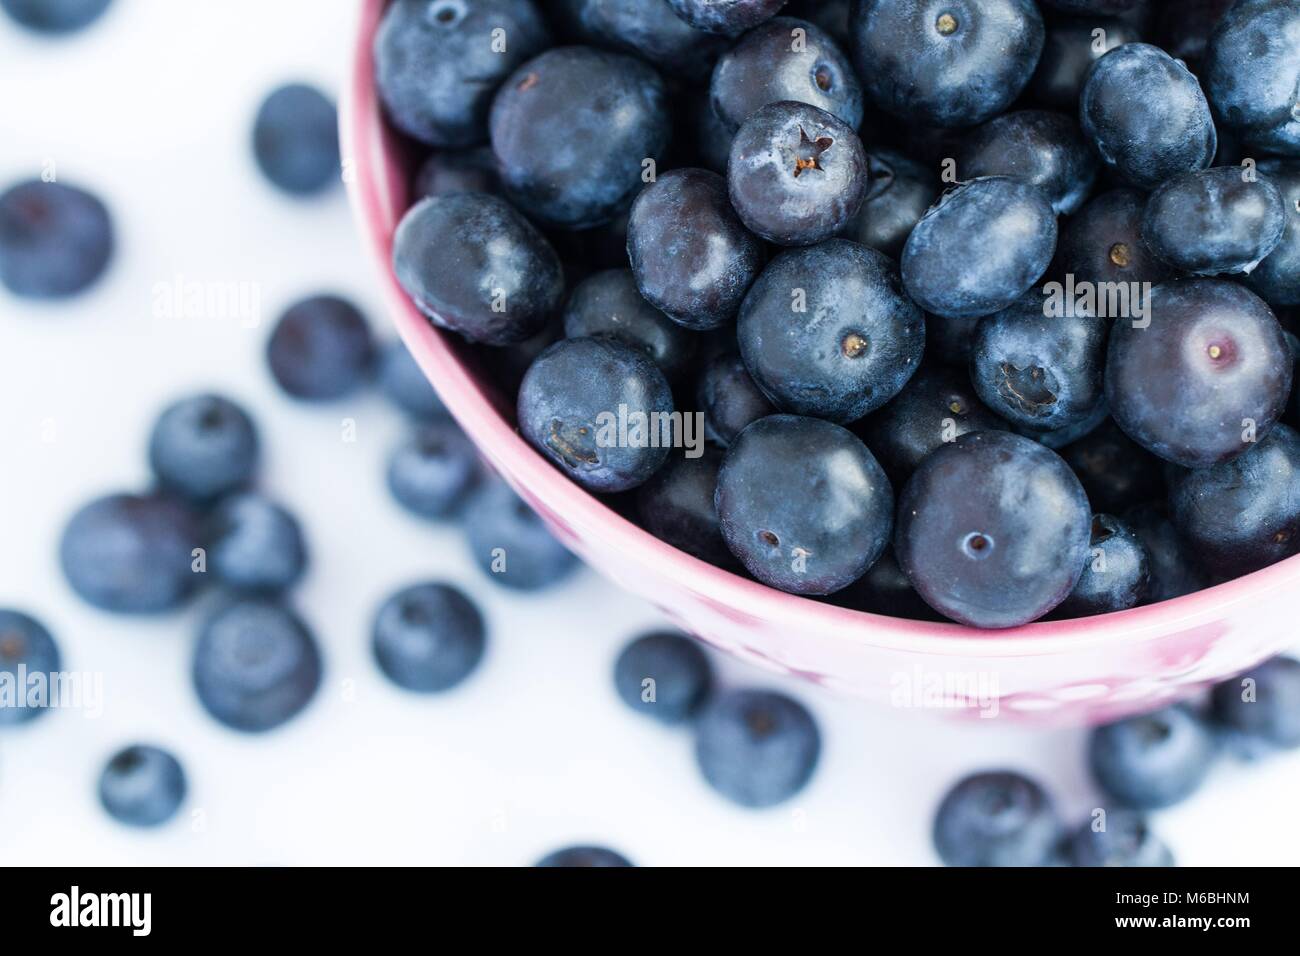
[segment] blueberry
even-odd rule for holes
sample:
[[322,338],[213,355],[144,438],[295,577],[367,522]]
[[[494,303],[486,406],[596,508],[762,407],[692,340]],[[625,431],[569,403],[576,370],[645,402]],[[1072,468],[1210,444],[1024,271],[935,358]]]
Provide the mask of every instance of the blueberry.
[[417,201],[423,198],[470,192],[496,193],[500,191],[500,182],[496,166],[496,159],[489,147],[483,146],[474,148],[435,152],[419,167],[413,185],[413,199]]
[[559,256],[539,231],[503,199],[487,194],[457,194],[422,200],[405,214],[394,236],[393,262],[397,278],[418,309],[437,326],[458,332],[471,341],[494,345],[516,344],[540,332],[562,300],[564,280]]
[[1063,447],[1060,453],[1079,478],[1093,507],[1103,513],[1120,513],[1134,503],[1164,496],[1162,462],[1128,438],[1112,419],[1108,419],[1087,435]]
[[1249,147],[1300,157],[1300,9],[1293,0],[1242,0],[1224,14],[1208,41],[1202,75],[1217,120],[1241,136]]
[[1280,243],[1286,223],[1286,213],[1280,190],[1266,178],[1256,178],[1253,172],[1241,167],[1220,167],[1178,175],[1167,181],[1150,196],[1144,215],[1141,235],[1150,249],[1178,271],[1199,275],[1250,272]]
[[901,485],[929,454],[961,435],[976,431],[1006,429],[1006,423],[991,411],[979,400],[966,374],[937,365],[921,368],[908,382],[896,398],[863,421],[859,429],[864,439],[894,483]]
[[1231,460],[1192,470],[1180,470],[1170,481],[1169,498],[1170,517],[1186,541],[1204,563],[1220,574],[1235,576],[1246,574],[1280,561],[1300,551],[1300,434],[1286,425],[1278,424],[1253,447]]
[[830,34],[836,42],[847,48],[849,40],[850,11],[852,0],[792,0],[783,11],[786,15],[814,23]]
[[432,384],[403,342],[398,340],[391,343],[385,348],[379,361],[378,380],[381,392],[398,408],[419,421],[431,422],[446,418],[448,413]]
[[252,139],[254,155],[260,169],[270,182],[285,192],[300,196],[318,193],[340,178],[340,154],[337,111],[333,102],[315,87],[298,83],[277,87],[261,103],[255,119]]
[[281,315],[267,342],[267,358],[271,372],[280,388],[293,398],[312,401],[325,401],[343,397],[360,387],[369,377],[374,357],[375,347],[369,326],[364,316],[351,302],[334,295],[317,295],[296,302]]
[[728,351],[715,356],[703,367],[698,381],[697,400],[705,418],[706,432],[710,439],[725,447],[731,444],[745,427],[755,420],[774,413],[775,409],[753,380],[738,352]]
[[486,639],[484,621],[479,609],[463,592],[448,583],[428,582],[405,587],[387,598],[377,612],[372,629],[372,650],[379,667],[392,682],[407,690],[425,693],[442,692],[457,686],[473,672],[483,657]]
[[665,462],[670,446],[683,436],[673,433],[673,397],[664,376],[643,352],[603,338],[565,339],[548,348],[532,365],[525,377],[518,395],[518,420],[524,436],[568,475],[589,490],[604,492],[624,491],[642,484]]
[[121,749],[106,764],[98,782],[99,799],[107,813],[120,823],[140,827],[158,826],[174,818],[187,793],[187,781],[181,764],[170,752],[154,746],[137,744]]
[[680,169],[666,172],[639,195],[629,217],[627,250],[639,290],[646,300],[677,322],[691,329],[712,329],[733,319],[745,294],[763,266],[763,244],[745,229],[728,200],[725,180],[717,174],[701,169]]
[[478,456],[474,446],[453,421],[445,420],[425,424],[395,448],[388,459],[386,474],[388,488],[398,503],[410,513],[423,518],[435,520],[449,517],[463,504],[479,476]]
[[695,28],[713,33],[733,35],[755,27],[774,16],[788,0],[667,0],[670,5],[680,18]]
[[564,313],[565,335],[570,338],[594,337],[611,339],[642,351],[655,363],[669,380],[677,380],[685,373],[694,357],[697,344],[695,336],[649,303],[639,292],[632,272],[627,269],[601,271],[582,281],[572,292]]
[[[1097,59],[1115,47],[1140,40],[1138,31],[1121,19],[1094,16],[1087,19],[1068,19],[1048,23],[1043,52],[1029,87],[1031,95],[1043,104],[1075,113],[1088,70]],[[1103,31],[1100,51],[1094,33],[1097,29]]]
[[1045,298],[1035,289],[1006,309],[982,319],[976,328],[971,348],[970,373],[975,390],[990,410],[1015,424],[1041,432],[1065,428],[1085,421],[1103,400],[1103,373],[1108,323],[1077,308],[1062,316],[1045,316]]
[[829,35],[812,23],[787,17],[778,17],[750,30],[715,66],[710,86],[710,103],[728,133],[734,133],[754,111],[771,103],[785,101],[807,103],[827,111],[855,130],[862,124],[864,106],[862,89],[847,57]]
[[15,21],[28,29],[47,34],[66,34],[78,31],[86,27],[101,16],[112,0],[0,0],[0,6]]
[[501,88],[493,104],[490,123],[494,151],[506,190],[524,210],[551,225],[572,229],[586,228],[608,222],[627,209],[644,183],[643,178],[663,156],[671,133],[665,84],[653,68],[630,56],[584,47],[562,47],[551,50],[520,66]]
[[88,603],[105,611],[124,613],[145,613],[169,610],[182,604],[194,591],[201,578],[192,570],[193,552],[203,544],[197,518],[182,504],[169,496],[116,494],[94,499],[74,514],[62,533],[59,555],[63,573],[73,590]]
[[900,391],[920,363],[925,341],[924,314],[904,293],[895,263],[881,252],[838,238],[809,248],[785,251],[772,260],[746,296],[737,325],[740,352],[755,382],[779,408],[796,414],[816,416],[840,423],[852,422],[885,404]]
[[855,62],[870,102],[910,124],[950,127],[973,126],[1005,111],[1028,84],[1041,55],[1045,34],[1043,19],[1033,0],[953,0],[919,3],[914,0],[859,0],[851,15],[851,42]]
[[962,435],[925,458],[904,487],[899,499],[894,543],[899,562],[921,597],[939,612],[960,623],[987,628],[1014,627],[1037,619],[1060,604],[1075,586],[1088,555],[1091,515],[1086,496],[1076,477],[1056,453],[1027,438],[1006,432],[986,431]]
[[1264,159],[1258,163],[1258,171],[1278,188],[1282,197],[1285,216],[1285,226],[1281,241],[1274,249],[1244,281],[1273,307],[1300,306],[1300,162]]
[[733,140],[728,163],[728,184],[731,203],[748,229],[765,239],[780,245],[811,245],[832,237],[846,227],[859,210],[868,188],[870,172],[863,146],[855,131],[831,114],[808,104],[783,101],[766,105],[747,118]]
[[[58,702],[49,695],[50,677],[61,670],[59,650],[52,636],[40,622],[20,611],[0,608],[0,684],[8,685],[10,691],[0,695],[0,728],[19,725],[36,718]],[[37,674],[44,676],[37,684]]]
[[149,437],[148,454],[151,466],[160,484],[168,490],[196,502],[205,502],[247,484],[253,476],[259,457],[259,440],[255,426],[246,411],[230,399],[214,394],[200,394],[178,400],[167,407],[158,418]]
[[1216,751],[1214,739],[1202,720],[1189,709],[1180,705],[1095,728],[1089,740],[1088,755],[1092,774],[1101,788],[1125,806],[1140,810],[1155,809],[1172,805],[1186,798],[1200,786],[1209,770]]
[[34,299],[54,299],[72,296],[88,288],[102,275],[113,253],[115,243],[113,227],[108,210],[96,196],[82,189],[61,183],[30,180],[16,184],[0,195],[0,281],[13,295]]
[[1242,286],[1214,279],[1193,279],[1159,285],[1150,293],[1148,326],[1119,320],[1111,331],[1105,375],[1107,395],[1114,419],[1133,440],[1160,457],[1189,468],[1203,467],[1233,458],[1248,449],[1255,438],[1263,438],[1284,410],[1291,385],[1293,360],[1279,324],[1265,304]]
[[734,564],[734,559],[722,535],[714,498],[723,454],[712,444],[704,446],[700,457],[693,458],[677,453],[637,491],[637,510],[644,528],[659,539],[686,553],[717,566],[728,567]]
[[535,864],[536,867],[555,868],[583,868],[630,867],[634,865],[620,854],[605,847],[583,845],[564,848],[550,853]]
[[640,637],[630,643],[620,653],[614,666],[614,684],[619,697],[632,709],[667,724],[679,724],[693,717],[708,696],[713,682],[712,668],[705,654],[691,638],[672,632],[654,632]]
[[1158,283],[1172,277],[1172,270],[1151,251],[1142,237],[1142,222],[1147,200],[1146,195],[1132,188],[1120,188],[1101,193],[1090,200],[1073,216],[1066,220],[1061,227],[1055,271],[1064,277],[1073,275],[1076,287],[1090,285],[1099,292],[1125,283],[1131,289],[1140,283]]
[[706,80],[716,60],[729,45],[726,38],[692,27],[676,15],[666,0],[567,0],[582,34],[593,43],[640,55],[649,63],[661,66],[671,76],[682,76],[693,83]]
[[790,593],[824,595],[840,590],[861,577],[887,546],[893,521],[893,491],[883,470],[864,444],[846,429],[826,421],[789,415],[775,415],[757,421],[745,429],[728,450],[721,469],[715,499],[723,534],[734,555],[762,582]]
[[1203,75],[1201,63],[1205,55],[1209,39],[1215,27],[1237,0],[1182,0],[1178,3],[1164,5],[1159,12],[1155,27],[1155,35],[1160,46],[1173,57],[1189,64],[1198,75]]
[[545,589],[569,576],[579,564],[577,558],[555,539],[535,512],[503,482],[498,479],[484,484],[468,501],[462,522],[474,561],[496,582],[512,590],[529,591]]
[[1119,519],[1099,512],[1092,517],[1090,547],[1081,576],[1070,594],[1056,609],[1058,617],[1083,617],[1128,609],[1145,603],[1150,587],[1150,560],[1145,546],[1134,530]]
[[891,547],[887,547],[880,557],[858,581],[828,598],[831,603],[856,610],[909,620],[938,621],[943,619],[922,600],[899,565]]
[[799,702],[776,692],[756,690],[734,690],[718,696],[704,710],[697,721],[695,745],[696,761],[707,782],[719,793],[736,804],[751,808],[767,808],[790,799],[809,782],[820,756],[820,733],[812,716]]
[[909,234],[941,194],[938,180],[927,167],[894,150],[882,149],[871,152],[867,155],[870,183],[859,212],[845,233],[846,237],[898,259]]
[[1264,662],[1245,672],[1239,677],[1216,685],[1212,693],[1212,714],[1216,724],[1249,743],[1267,749],[1293,749],[1300,746],[1300,660],[1278,657]]
[[254,592],[274,592],[288,588],[300,579],[307,565],[307,550],[299,522],[289,511],[264,496],[254,493],[242,493],[222,500],[209,519],[208,532],[210,569],[222,584],[237,591]]
[[375,39],[376,81],[381,99],[391,121],[403,132],[425,143],[445,147],[463,147],[486,141],[488,117],[494,91],[514,68],[550,45],[550,35],[533,0],[397,0],[388,7]]
[[1007,177],[988,177],[967,182],[946,194],[919,222],[907,240],[901,259],[902,279],[911,297],[929,312],[949,317],[982,316],[1007,308],[1031,288],[1045,272],[1052,259],[1057,241],[1056,217],[1046,196],[1037,188]]
[[290,610],[279,604],[261,601],[241,601],[224,606],[203,624],[193,658],[192,678],[201,704],[214,719],[226,726],[243,732],[261,732],[274,729],[298,714],[307,706],[320,684],[322,665],[319,647],[305,624]]
[[1122,517],[1140,539],[1147,550],[1150,562],[1150,582],[1148,592],[1148,603],[1156,603],[1196,592],[1209,586],[1209,578],[1195,555],[1169,519],[1164,504],[1148,502],[1131,507]]
[[1065,114],[1044,110],[1023,110],[996,117],[970,132],[957,159],[957,167],[963,180],[991,176],[1007,176],[1041,188],[1057,214],[1073,214],[1090,195],[1098,170],[1097,160],[1085,142],[1076,122]]
[[1069,424],[1059,428],[1044,431],[1019,425],[1012,426],[1011,430],[1030,438],[1053,450],[1058,451],[1087,436],[1109,419],[1109,407],[1103,398],[1095,404],[1090,412]]
[[1216,155],[1217,135],[1208,105],[1195,76],[1165,52],[1146,43],[1128,43],[1107,53],[1091,68],[1080,97],[1081,127],[1106,167],[1132,185],[1148,190],[1181,173],[1208,168]]
[[1066,852],[1071,865],[1081,867],[1169,867],[1175,865],[1172,854],[1166,845],[1152,832],[1144,815],[1125,808],[1117,808],[1105,814],[1101,829],[1096,829],[1097,821],[1091,819],[1080,827],[1067,841]]
[[956,867],[1044,866],[1052,855],[1060,836],[1060,825],[1052,801],[1036,782],[1014,771],[988,771],[964,777],[945,795],[936,812],[933,827],[934,845],[944,865]]
[[955,317],[948,317],[931,314],[926,314],[927,354],[944,365],[965,369],[969,364],[975,329],[983,316],[978,315]]

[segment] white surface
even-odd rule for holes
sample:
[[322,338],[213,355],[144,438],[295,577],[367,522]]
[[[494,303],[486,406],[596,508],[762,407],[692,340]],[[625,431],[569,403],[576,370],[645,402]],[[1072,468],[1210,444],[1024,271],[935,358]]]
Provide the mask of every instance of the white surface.
[[[347,0],[117,0],[108,18],[82,36],[56,43],[35,41],[0,18],[0,183],[35,174],[52,158],[61,178],[99,190],[115,212],[121,250],[104,284],[70,305],[39,309],[0,295],[0,605],[30,609],[56,633],[68,669],[103,673],[103,716],[58,711],[0,737],[0,862],[9,864],[216,863],[528,863],[555,847],[578,841],[604,842],[643,864],[930,864],[930,815],[943,790],[965,771],[999,764],[1025,768],[1041,778],[1073,819],[1097,802],[1082,766],[1082,732],[1037,732],[992,722],[955,727],[918,713],[879,710],[719,660],[727,682],[782,686],[811,706],[824,732],[823,759],[812,785],[789,805],[757,814],[733,808],[709,791],[694,768],[689,733],[664,730],[625,710],[613,696],[609,672],[619,646],[658,617],[590,572],[545,596],[523,599],[498,590],[470,565],[456,529],[426,526],[399,513],[381,482],[384,455],[404,426],[375,395],[322,408],[293,405],[278,394],[263,366],[262,348],[271,320],[296,296],[328,288],[353,296],[387,335],[341,188],[324,201],[291,202],[262,183],[248,154],[249,123],[261,95],[276,82],[302,77],[339,91],[349,53],[352,6]],[[218,387],[245,402],[258,418],[266,450],[263,486],[292,507],[305,524],[315,563],[292,601],[316,629],[328,657],[324,687],[309,710],[277,733],[249,738],[219,728],[197,705],[187,671],[199,608],[154,619],[112,617],[87,608],[70,593],[56,566],[57,535],[75,506],[92,495],[145,484],[144,438],[155,411],[180,392]],[[398,586],[428,576],[458,581],[482,603],[491,626],[489,655],[471,682],[441,700],[405,695],[385,683],[368,656],[368,621],[379,600]],[[1181,808],[1156,815],[1156,826],[1185,864],[1293,864],[1300,855],[1295,813],[1300,754],[1251,769],[1223,763],[1203,792]],[[139,834],[112,824],[93,798],[96,775],[113,749],[136,740],[158,741],[176,750],[190,775],[191,796],[181,818],[157,832]],[[248,329],[236,317],[154,318],[154,287],[179,275],[190,281],[254,283],[261,294],[262,322]],[[357,442],[340,440],[345,418],[356,420]]]

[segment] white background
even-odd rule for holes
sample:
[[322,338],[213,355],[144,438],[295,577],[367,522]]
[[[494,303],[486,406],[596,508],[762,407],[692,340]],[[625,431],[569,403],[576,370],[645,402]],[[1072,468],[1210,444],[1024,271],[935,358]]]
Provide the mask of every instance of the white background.
[[[1071,820],[1098,803],[1083,766],[1082,731],[1034,731],[997,722],[952,726],[926,714],[878,709],[719,660],[726,682],[781,686],[810,706],[823,730],[824,755],[812,784],[788,805],[757,813],[734,808],[708,790],[694,767],[689,732],[665,730],[623,708],[611,689],[612,660],[623,642],[657,621],[656,613],[585,571],[565,587],[527,599],[499,591],[470,564],[457,530],[409,520],[389,500],[382,481],[383,458],[405,426],[376,395],[322,407],[295,406],[277,392],[263,364],[264,339],[278,311],[304,293],[339,290],[367,308],[376,329],[389,336],[341,189],[320,201],[294,202],[262,182],[249,156],[249,125],[261,95],[278,82],[302,78],[339,92],[350,52],[353,9],[349,0],[118,0],[102,23],[71,39],[43,42],[0,22],[0,184],[35,174],[52,160],[61,179],[98,190],[114,211],[121,251],[102,285],[70,304],[42,308],[0,296],[0,605],[27,608],[54,631],[68,669],[103,673],[106,702],[98,720],[64,710],[0,735],[0,862],[15,864],[209,863],[214,864],[522,864],[577,840],[610,844],[641,864],[931,864],[931,812],[947,786],[964,772],[999,764],[1028,770],[1043,781]],[[145,485],[144,441],[154,413],[179,393],[220,389],[248,404],[260,424],[265,450],[264,487],[299,514],[310,540],[314,565],[292,601],[316,630],[328,656],[324,686],[309,710],[276,733],[250,738],[222,729],[200,710],[187,677],[199,608],[156,618],[117,618],[88,609],[68,590],[55,563],[59,529],[87,497]],[[1205,789],[1185,805],[1156,815],[1155,825],[1185,864],[1294,864],[1300,857],[1300,753],[1258,767],[1221,763]],[[479,672],[458,691],[434,700],[402,693],[385,683],[367,654],[369,619],[383,596],[405,583],[429,577],[457,581],[482,604],[490,624],[490,650]],[[107,755],[135,740],[172,747],[186,765],[192,793],[180,817],[155,833],[115,826],[95,802],[94,783]],[[152,313],[156,285],[186,281],[254,283],[261,295],[261,323],[252,329],[219,317],[159,320]],[[358,441],[341,441],[344,418],[357,421]]]

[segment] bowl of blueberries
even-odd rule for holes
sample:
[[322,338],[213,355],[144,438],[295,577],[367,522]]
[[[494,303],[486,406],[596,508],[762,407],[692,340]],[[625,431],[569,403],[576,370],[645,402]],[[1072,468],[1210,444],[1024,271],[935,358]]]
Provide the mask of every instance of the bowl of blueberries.
[[1004,714],[1039,721],[1101,721],[1153,708],[1246,669],[1290,644],[1289,620],[1300,600],[1300,405],[1292,394],[1300,300],[1300,0],[1160,4],[1126,0],[365,0],[341,119],[344,166],[366,246],[401,337],[477,449],[574,553],[712,646],[837,690],[888,701],[918,676],[980,675]]

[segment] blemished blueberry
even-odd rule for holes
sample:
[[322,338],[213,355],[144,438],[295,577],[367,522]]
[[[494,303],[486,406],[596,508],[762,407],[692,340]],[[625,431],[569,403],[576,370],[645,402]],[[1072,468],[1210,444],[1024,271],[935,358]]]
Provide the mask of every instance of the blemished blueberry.
[[1285,226],[1282,238],[1274,249],[1244,281],[1273,307],[1280,308],[1300,305],[1300,161],[1290,161],[1263,159],[1258,164],[1258,171],[1278,188],[1282,196]]
[[488,194],[466,193],[424,199],[406,212],[394,236],[393,261],[397,278],[418,309],[438,327],[455,331],[471,341],[492,345],[513,345],[538,334],[561,304],[565,280],[559,257],[547,239],[505,200]]
[[697,346],[696,336],[649,303],[639,292],[632,272],[626,268],[599,272],[583,280],[572,292],[564,312],[564,332],[568,338],[594,337],[610,339],[640,350],[652,360],[670,381],[679,379],[691,365]]
[[1147,603],[1156,603],[1196,592],[1209,586],[1210,580],[1198,557],[1190,548],[1169,519],[1165,505],[1161,502],[1146,502],[1129,508],[1121,517],[1142,541],[1147,550],[1150,561],[1150,580]]
[[671,7],[680,18],[695,28],[712,33],[734,35],[755,27],[776,15],[788,0],[667,0]]
[[892,547],[888,547],[861,578],[848,587],[826,598],[830,603],[860,611],[908,620],[939,621],[943,620],[917,593],[897,562]]
[[1266,661],[1245,672],[1238,677],[1216,685],[1211,694],[1212,716],[1216,725],[1244,739],[1247,744],[1264,750],[1300,748],[1300,661],[1291,658],[1277,657]]
[[1081,127],[1106,167],[1130,184],[1149,191],[1177,174],[1210,167],[1217,151],[1217,135],[1209,107],[1195,76],[1184,65],[1156,47],[1145,43],[1127,43],[1105,54],[1090,70],[1080,97]]
[[1232,459],[1201,468],[1180,470],[1169,479],[1169,516],[1189,546],[1208,567],[1221,574],[1239,576],[1270,565],[1300,552],[1300,433],[1280,423],[1244,453]]
[[820,755],[820,734],[814,718],[802,704],[780,693],[760,690],[732,690],[717,696],[705,707],[696,722],[695,756],[706,782],[727,799],[747,808],[766,808],[788,800],[801,790],[812,777]]
[[763,243],[746,229],[728,200],[726,181],[720,175],[703,169],[680,169],[668,171],[643,190],[633,205],[629,219],[627,250],[637,285],[644,298],[681,325],[698,330],[717,328],[732,319],[764,263]]
[[548,854],[536,863],[535,867],[548,868],[587,868],[630,867],[634,865],[623,856],[610,849],[598,846],[580,845],[560,849]]
[[1293,360],[1278,320],[1261,300],[1242,286],[1216,279],[1192,279],[1161,284],[1152,290],[1146,322],[1118,320],[1111,331],[1105,375],[1106,392],[1113,418],[1135,442],[1162,458],[1190,468],[1204,467],[1233,458],[1250,448],[1255,439],[1264,437],[1283,412],[1291,388]]
[[476,448],[453,421],[448,420],[425,423],[391,452],[386,469],[386,483],[394,498],[406,511],[423,518],[434,520],[446,518],[455,513],[464,502],[477,481],[480,471]]
[[208,618],[201,629],[192,664],[192,679],[200,701],[210,716],[231,729],[252,733],[273,730],[301,712],[315,695],[321,681],[322,661],[317,641],[299,617],[281,604],[249,599],[227,605]]
[[1216,751],[1215,739],[1200,717],[1185,706],[1177,705],[1151,713],[1130,718],[1095,728],[1089,738],[1088,759],[1092,774],[1101,789],[1127,807],[1144,810],[1166,807],[1182,801],[1201,785],[1211,767]]
[[947,792],[936,811],[932,836],[936,851],[945,865],[955,867],[1035,867],[1047,864],[1060,838],[1061,826],[1053,803],[1039,784],[1016,771],[987,771],[966,776]]
[[697,401],[705,419],[706,433],[710,439],[725,447],[729,446],[746,426],[758,419],[775,413],[776,409],[753,380],[738,352],[725,351],[710,359],[700,373],[697,390]]
[[[1086,19],[1064,19],[1048,23],[1042,55],[1028,88],[1032,97],[1045,105],[1076,113],[1080,94],[1088,71],[1096,60],[1115,47],[1140,40],[1140,33],[1130,24],[1118,18],[1092,16]],[[1093,33],[1099,29],[1103,31],[1098,51],[1098,39]]]
[[[52,636],[42,623],[20,611],[0,607],[0,680],[11,688],[12,692],[0,697],[0,728],[22,724],[35,719],[56,703],[49,695],[49,676],[60,671],[60,652]],[[32,683],[33,676],[45,675],[39,686]],[[19,668],[25,673],[26,684],[19,682]]]
[[637,490],[637,512],[645,529],[661,540],[686,553],[717,566],[729,567],[736,563],[722,535],[715,503],[715,495],[722,456],[721,450],[712,444],[706,444],[698,457],[692,458],[675,451],[664,466]]
[[671,76],[681,76],[693,83],[707,80],[715,62],[729,45],[727,38],[694,28],[676,15],[666,0],[565,0],[583,37],[595,44],[639,55],[648,62],[659,66]]
[[1142,236],[1149,249],[1180,272],[1202,275],[1250,272],[1279,245],[1287,220],[1281,192],[1270,180],[1242,167],[1218,167],[1182,174],[1168,180],[1151,195],[1143,215]]
[[466,506],[462,523],[474,561],[493,581],[512,590],[535,591],[547,588],[569,576],[579,565],[578,559],[555,538],[535,512],[502,481],[493,479],[480,487],[471,497]]
[[1098,174],[1098,162],[1085,142],[1076,121],[1066,114],[1045,110],[1020,110],[994,118],[968,133],[957,160],[957,167],[962,180],[993,176],[1007,176],[1040,188],[1050,201],[1055,212],[1068,215],[1076,212],[1089,196]]
[[57,299],[72,296],[90,287],[104,272],[114,251],[115,241],[111,217],[105,205],[91,192],[63,183],[28,180],[16,184],[0,195],[0,283],[14,295],[34,299]]
[[1249,147],[1292,156],[1300,156],[1300,7],[1292,0],[1241,0],[1224,14],[1208,41],[1202,73],[1206,91],[1218,121],[1241,136]]
[[255,425],[245,410],[231,399],[215,394],[200,394],[178,400],[165,408],[154,425],[148,442],[148,455],[151,467],[161,486],[194,502],[206,502],[248,483],[254,474],[260,455],[259,439]]
[[1056,216],[1045,194],[1035,187],[1008,177],[989,177],[972,180],[945,194],[913,229],[902,252],[901,273],[908,294],[927,311],[948,317],[984,316],[1011,306],[1039,280],[1052,260],[1058,238]]
[[360,387],[370,376],[375,354],[375,345],[367,320],[351,301],[332,295],[317,295],[296,302],[280,316],[267,342],[267,359],[272,375],[282,390],[293,398],[309,401],[327,401],[343,397]]
[[200,523],[187,507],[171,496],[114,494],[92,500],[73,515],[63,532],[59,548],[60,563],[67,582],[82,599],[103,610],[120,613],[148,613],[169,610],[182,605],[202,580],[193,569],[194,551],[203,545]]
[[317,193],[341,178],[340,154],[337,111],[333,102],[317,88],[306,84],[296,83],[278,87],[263,100],[256,115],[252,136],[254,156],[261,171],[272,184],[289,194],[303,196]]
[[825,595],[840,590],[860,578],[887,546],[893,523],[894,492],[882,468],[864,444],[849,431],[828,421],[790,415],[773,415],[755,422],[745,429],[727,451],[719,476],[715,500],[723,535],[733,553],[757,579],[773,587],[795,594]]
[[1164,485],[1162,473],[1163,463],[1131,440],[1110,418],[1088,434],[1062,447],[1060,453],[1079,478],[1094,509],[1107,513],[1120,513],[1134,504],[1163,497]]
[[[375,38],[376,83],[387,115],[402,132],[428,144],[444,147],[462,147],[484,142],[488,135],[487,122],[494,91],[514,68],[550,45],[550,34],[533,0],[398,0],[388,7]],[[505,44],[493,40],[498,29],[505,40]]]
[[269,593],[287,589],[302,577],[308,562],[308,552],[299,522],[286,508],[256,492],[228,496],[219,503],[208,520],[207,536],[210,570],[223,585],[237,591],[261,593]]
[[927,456],[938,448],[961,435],[976,431],[1007,429],[1007,424],[982,403],[964,372],[937,365],[921,367],[906,384],[896,398],[864,420],[856,429],[885,469],[892,482],[900,487]]
[[1043,432],[1070,427],[1086,420],[1103,400],[1103,370],[1108,329],[1105,321],[1076,308],[1061,316],[1044,314],[1044,296],[1033,289],[1013,305],[978,322],[971,347],[970,376],[976,392],[988,408],[1013,424]]
[[782,411],[849,423],[878,408],[898,394],[920,363],[925,343],[925,315],[904,292],[896,264],[884,254],[847,240],[834,239],[812,247],[784,251],[771,261],[746,296],[736,325],[740,352],[755,382]]
[[524,437],[574,480],[590,490],[601,492],[626,491],[643,483],[666,461],[670,446],[685,438],[673,424],[673,396],[661,370],[641,351],[608,339],[582,338],[561,340],[540,355],[525,376],[518,395],[518,422]]
[[1120,188],[1101,193],[1090,200],[1073,216],[1065,220],[1061,226],[1054,272],[1063,276],[1073,276],[1076,287],[1135,288],[1141,283],[1160,283],[1172,277],[1172,270],[1149,249],[1141,235],[1147,196],[1136,189]]
[[792,101],[807,103],[827,111],[855,130],[861,125],[864,106],[862,90],[849,59],[830,36],[812,23],[787,17],[777,17],[749,31],[715,66],[710,85],[710,103],[727,132],[734,133],[754,111],[773,102]]
[[447,418],[447,410],[430,381],[403,342],[398,340],[391,343],[384,349],[379,361],[378,372],[378,382],[382,394],[401,410],[416,420],[429,422]]
[[944,127],[964,127],[978,124],[1006,110],[1026,87],[1039,61],[1045,38],[1044,21],[1033,0],[953,0],[919,3],[914,0],[859,0],[852,10],[850,26],[854,60],[870,103],[908,123]]
[[1089,551],[1091,510],[1081,484],[1061,458],[1043,445],[1010,432],[986,431],[964,434],[924,458],[899,495],[894,544],[899,563],[923,599],[939,612],[960,623],[983,628],[1015,627],[1037,619],[1059,605],[1076,585]]
[[728,187],[731,203],[748,230],[777,245],[812,245],[838,234],[857,214],[868,189],[870,173],[865,151],[856,131],[829,113],[809,104],[784,101],[769,104],[750,114],[733,139],[728,162]]
[[844,236],[897,259],[910,233],[940,195],[939,181],[929,168],[894,150],[882,149],[867,153],[870,183],[857,217],[847,228]]
[[1092,517],[1090,547],[1081,576],[1070,594],[1056,609],[1056,616],[1066,618],[1082,617],[1129,609],[1145,603],[1150,589],[1150,560],[1145,546],[1135,532],[1119,519],[1099,512]]
[[656,71],[641,60],[622,54],[586,47],[558,47],[523,64],[502,85],[493,104],[490,121],[492,144],[505,190],[524,211],[551,225],[573,230],[607,223],[628,208],[667,148],[671,130],[666,87]]
[[500,189],[500,180],[497,172],[495,156],[487,146],[482,146],[474,148],[438,151],[433,154],[420,166],[413,183],[413,202],[425,198],[469,192],[497,193]]
[[102,15],[112,0],[0,0],[0,6],[16,22],[26,28],[42,33],[54,35],[74,33],[88,26]]
[[1172,867],[1175,861],[1170,850],[1151,829],[1145,815],[1123,807],[1106,811],[1104,817],[1090,818],[1067,839],[1066,853],[1069,864],[1078,867]]
[[155,746],[136,744],[122,749],[110,758],[99,777],[98,790],[100,802],[109,815],[120,823],[140,827],[153,827],[165,823],[176,815],[187,793],[187,781],[181,764],[171,752]]
[[442,692],[461,684],[478,666],[484,654],[486,642],[486,627],[481,613],[475,603],[456,587],[441,582],[425,582],[405,587],[387,598],[377,612],[372,629],[372,651],[379,667],[386,677],[401,688],[422,693]]
[[620,652],[614,665],[614,683],[617,694],[631,709],[667,724],[679,724],[693,717],[709,695],[713,682],[712,668],[705,653],[692,638],[673,632],[654,632],[635,639]]

